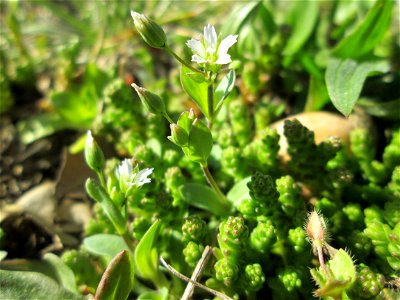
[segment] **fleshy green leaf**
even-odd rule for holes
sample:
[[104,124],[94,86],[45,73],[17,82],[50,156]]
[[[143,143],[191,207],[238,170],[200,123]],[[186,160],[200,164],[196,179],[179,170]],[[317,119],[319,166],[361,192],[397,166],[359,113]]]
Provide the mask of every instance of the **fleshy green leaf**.
[[356,58],[361,57],[372,51],[384,36],[391,23],[391,19],[393,11],[393,6],[395,1],[378,0],[370,10],[365,18],[350,35],[346,36],[336,47],[333,51],[333,56],[344,58]]
[[166,284],[164,276],[158,271],[158,252],[155,243],[158,237],[161,225],[161,221],[157,219],[147,231],[140,241],[135,250],[134,257],[134,262],[139,276],[145,279],[151,280],[155,284],[158,286],[165,286]]
[[387,72],[389,68],[388,62],[384,60],[373,60],[357,61],[349,59],[343,59],[332,57],[329,61],[325,76],[327,86],[329,95],[335,107],[345,116],[349,116],[360,94],[364,81],[371,73],[380,72]]
[[75,294],[63,288],[50,278],[42,274],[34,272],[16,271],[10,271],[0,270],[0,284],[1,288],[0,293],[0,299],[7,299],[20,300],[29,299],[41,299],[45,300],[62,299],[69,299],[73,300],[78,299],[84,299],[83,297]]
[[107,268],[103,274],[100,282],[97,288],[95,298],[97,300],[123,300],[127,299],[132,289],[134,281],[134,268],[132,260],[129,251],[124,250],[119,253],[112,259]]
[[305,43],[312,33],[318,18],[318,2],[313,0],[306,1],[296,1],[293,10],[293,15],[294,21],[292,26],[293,28],[292,32],[286,45],[283,52],[284,55],[293,55],[299,51]]
[[200,120],[196,119],[193,123],[190,131],[188,143],[188,148],[183,148],[185,152],[189,157],[191,161],[197,162],[204,166],[208,165],[207,164],[207,160],[212,148],[213,142],[211,133],[208,127]]
[[208,118],[211,118],[208,110],[208,83],[204,82],[199,83],[187,74],[193,73],[190,69],[183,65],[182,64],[181,73],[181,83],[185,91],[195,102],[203,114]]
[[128,250],[128,246],[125,243],[122,237],[116,235],[110,234],[98,234],[87,237],[82,241],[86,249],[91,253],[97,255],[103,255],[111,258],[115,256],[123,250]]
[[189,203],[189,204],[198,208],[206,210],[213,213],[215,215],[223,216],[229,214],[229,208],[223,205],[219,199],[215,191],[209,187],[201,184],[195,183],[186,183],[181,187],[180,191],[184,200]]
[[235,84],[236,75],[234,70],[231,70],[220,82],[214,93],[214,103],[215,107],[214,108],[216,112],[218,112],[222,106],[224,101],[230,93],[232,90]]

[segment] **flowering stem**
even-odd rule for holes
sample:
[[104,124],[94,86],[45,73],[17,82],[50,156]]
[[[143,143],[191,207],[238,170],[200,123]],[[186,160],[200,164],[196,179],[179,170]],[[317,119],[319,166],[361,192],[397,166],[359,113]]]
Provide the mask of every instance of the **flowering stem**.
[[317,246],[317,251],[320,264],[321,268],[326,275],[328,275],[328,274],[326,270],[325,264],[323,256],[322,248],[321,246]]
[[202,166],[203,171],[206,178],[211,187],[213,188],[217,195],[221,203],[225,205],[229,205],[228,201],[227,200],[215,181],[207,166]]
[[98,173],[97,171],[97,175],[100,181],[101,185],[104,189],[108,189],[107,188],[104,175],[100,170]]
[[174,123],[170,116],[166,113],[164,113],[163,116],[167,119],[170,124],[173,124]]
[[203,74],[203,72],[193,67],[189,64],[186,62],[181,58],[167,45],[164,48],[166,51],[181,63],[193,71],[199,73]]

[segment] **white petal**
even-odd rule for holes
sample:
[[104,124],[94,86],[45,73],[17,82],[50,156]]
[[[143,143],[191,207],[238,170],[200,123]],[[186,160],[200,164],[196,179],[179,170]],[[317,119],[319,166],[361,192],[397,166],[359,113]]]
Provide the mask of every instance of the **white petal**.
[[231,46],[237,42],[237,39],[238,35],[230,35],[221,41],[221,42],[218,48],[218,52],[219,56],[223,55],[223,54],[228,52],[228,50]]
[[205,50],[203,44],[199,41],[195,39],[192,38],[191,40],[187,41],[186,45],[193,51],[193,53],[197,54],[201,56],[204,56],[205,54]]
[[198,55],[193,55],[191,61],[201,64],[199,63],[205,63],[208,61]]
[[218,58],[216,62],[214,63],[218,64],[222,64],[221,65],[230,63],[232,61],[230,55],[226,53],[223,54],[218,56]]
[[206,50],[208,48],[216,49],[217,43],[217,35],[214,26],[213,26],[209,24],[208,25],[204,27],[204,40]]
[[143,184],[151,182],[151,180],[150,178],[146,178],[153,172],[153,168],[147,168],[137,173],[135,180],[137,185],[140,186],[144,185]]

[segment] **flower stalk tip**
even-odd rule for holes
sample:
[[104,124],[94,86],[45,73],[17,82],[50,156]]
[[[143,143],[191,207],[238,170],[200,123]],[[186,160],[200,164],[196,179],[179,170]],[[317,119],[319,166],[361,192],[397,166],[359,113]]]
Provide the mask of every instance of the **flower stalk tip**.
[[89,167],[89,168],[98,173],[101,173],[103,168],[104,168],[105,162],[105,158],[103,153],[100,147],[96,142],[94,139],[90,130],[88,130],[87,133],[85,148],[84,155],[85,153],[85,158],[86,162]]
[[155,22],[144,15],[133,11],[131,11],[131,15],[135,26],[137,30],[142,37],[145,42],[152,47],[157,48],[165,48],[167,40],[166,35],[162,28]]

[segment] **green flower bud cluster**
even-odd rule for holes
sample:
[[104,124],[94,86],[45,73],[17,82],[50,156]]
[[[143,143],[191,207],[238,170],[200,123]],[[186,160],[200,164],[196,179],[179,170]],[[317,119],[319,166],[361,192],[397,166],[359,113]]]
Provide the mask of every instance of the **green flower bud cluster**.
[[184,253],[185,260],[190,267],[195,267],[197,263],[200,259],[204,250],[204,246],[200,244],[198,244],[192,241],[191,240],[183,250],[183,255]]
[[240,149],[234,146],[230,146],[228,147],[222,151],[221,163],[223,171],[232,177],[237,181],[245,177],[246,171],[246,165],[242,163],[243,159],[242,154]]
[[251,232],[249,242],[250,248],[260,254],[266,254],[272,246],[277,240],[277,233],[275,228],[271,220],[267,219],[258,221],[257,225]]
[[294,249],[297,253],[301,253],[305,251],[305,250],[309,248],[307,237],[305,230],[301,227],[295,227],[297,228],[289,229],[288,234],[288,242]]
[[250,131],[251,133],[252,123],[249,115],[249,111],[241,101],[242,100],[238,99],[231,102],[229,106],[230,117],[230,121],[235,139],[240,147],[243,147],[249,143],[251,138]]
[[396,271],[400,271],[400,223],[397,223],[392,229],[388,224],[382,223],[379,219],[371,220],[371,216],[369,216],[365,211],[366,218],[370,217],[369,221],[365,220],[366,226],[364,230],[365,235],[369,238],[374,246],[375,253],[381,258],[388,263],[390,267]]
[[400,165],[394,169],[392,174],[391,181],[389,182],[387,187],[389,191],[393,193],[394,197],[399,198],[400,198]]
[[184,240],[188,241],[201,242],[203,241],[207,234],[207,225],[204,220],[202,220],[199,216],[195,215],[192,215],[192,216],[185,218],[182,227],[182,231]]
[[371,240],[367,237],[365,233],[361,231],[355,230],[350,233],[347,240],[347,246],[348,244],[351,251],[358,259],[367,257],[370,253],[372,249],[372,245]]
[[249,233],[248,227],[246,226],[245,221],[243,217],[235,217],[231,216],[226,220],[222,221],[219,226],[218,243],[223,255],[233,263],[237,263],[246,245]]
[[384,150],[382,160],[383,158],[383,163],[386,169],[391,173],[394,168],[399,168],[400,164],[400,129],[398,129],[394,132],[393,133],[392,138],[390,144],[387,145]]
[[246,159],[251,165],[255,167],[259,170],[263,170],[265,172],[270,172],[276,170],[278,166],[279,158],[278,154],[279,150],[279,141],[280,137],[276,130],[270,128],[266,128],[262,133],[260,138],[255,140],[244,148],[243,152]]
[[387,172],[383,164],[376,160],[374,160],[376,153],[373,140],[369,132],[365,129],[355,129],[350,134],[350,139],[351,149],[354,155],[358,161],[364,177],[374,184],[379,184],[383,182],[386,176]]
[[255,264],[250,264],[245,266],[244,272],[244,276],[241,278],[241,282],[244,289],[247,293],[252,292],[256,292],[262,288],[265,281],[265,276],[262,269],[261,265],[257,263],[253,263]]
[[359,203],[349,203],[342,209],[345,214],[350,222],[353,224],[353,227],[362,228],[363,224],[364,216],[361,206]]
[[214,266],[215,273],[216,275],[216,279],[222,282],[227,286],[232,286],[233,283],[237,280],[239,272],[239,269],[236,263],[226,257],[219,259]]
[[296,184],[294,180],[290,175],[286,175],[276,180],[276,188],[279,193],[279,197],[278,199],[281,204],[281,207],[284,213],[290,216],[294,215],[298,209],[304,208],[304,202],[300,196],[300,188]]
[[337,161],[330,164],[328,162],[333,159],[335,160],[336,155],[339,153],[342,147],[340,139],[335,137],[331,137],[325,140],[317,146],[314,139],[314,132],[305,127],[296,119],[292,120],[286,120],[284,123],[284,132],[288,145],[288,153],[291,157],[289,164],[290,168],[295,174],[300,176],[305,179],[316,179],[319,181],[324,178],[328,170],[332,170],[339,167],[341,164]]
[[364,264],[360,264],[358,267],[356,280],[352,288],[349,292],[350,296],[359,299],[370,299],[377,296],[383,288],[385,283],[385,279],[383,275],[378,273],[374,273],[368,266]]
[[280,281],[283,285],[286,291],[290,293],[294,292],[296,290],[300,289],[302,285],[302,281],[300,275],[298,271],[292,268],[286,268],[278,272],[278,277]]

